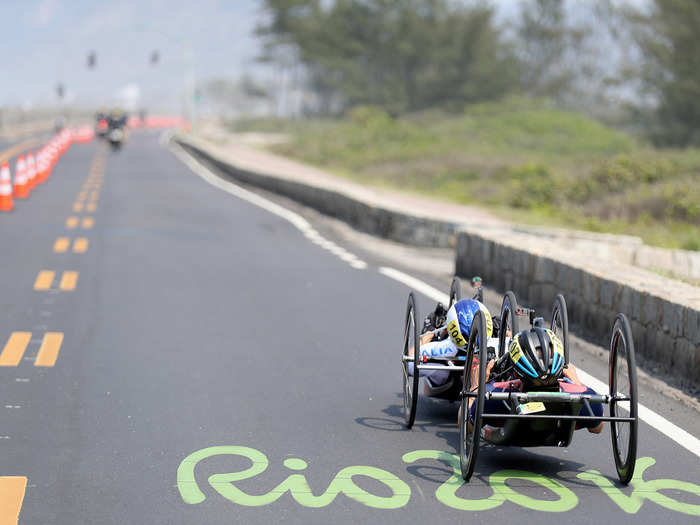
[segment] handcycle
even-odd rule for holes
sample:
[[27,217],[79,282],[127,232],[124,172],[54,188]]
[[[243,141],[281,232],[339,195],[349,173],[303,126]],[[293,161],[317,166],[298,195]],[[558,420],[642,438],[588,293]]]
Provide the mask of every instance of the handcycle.
[[[404,413],[408,429],[413,425],[416,413],[420,370],[449,370],[453,385],[440,397],[460,402],[459,432],[461,473],[465,481],[469,481],[474,471],[481,441],[500,446],[518,446],[522,447],[549,446],[567,447],[571,443],[577,422],[594,421],[611,423],[612,446],[616,470],[621,483],[628,484],[632,478],[636,461],[638,422],[638,401],[635,352],[630,324],[626,316],[620,312],[615,318],[610,341],[609,368],[609,391],[605,394],[565,392],[543,388],[531,390],[486,391],[486,369],[489,358],[499,359],[506,351],[509,337],[518,332],[521,317],[529,317],[529,325],[544,327],[544,320],[531,309],[519,306],[514,293],[510,291],[505,294],[502,304],[497,348],[489,352],[485,319],[481,311],[475,315],[466,349],[456,356],[420,358],[420,336],[417,323],[418,316],[413,292],[409,294],[406,316],[402,358]],[[565,367],[569,362],[568,314],[564,297],[558,294],[553,304],[550,328],[562,342]],[[486,400],[502,402],[508,413],[490,413],[483,411]],[[590,403],[608,404],[609,416],[594,416]],[[450,305],[461,298],[459,282],[455,277],[450,290]],[[512,379],[511,370],[495,370],[492,381]],[[469,417],[471,399],[475,405],[473,422]],[[477,381],[472,385],[472,367],[476,369]],[[413,375],[409,374],[409,363],[413,363]],[[583,408],[588,415],[580,415]]]

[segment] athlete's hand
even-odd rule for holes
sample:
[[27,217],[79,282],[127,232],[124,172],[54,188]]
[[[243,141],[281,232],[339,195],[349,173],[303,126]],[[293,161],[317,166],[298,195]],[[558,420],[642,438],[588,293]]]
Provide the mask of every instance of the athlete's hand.
[[435,335],[431,332],[426,332],[426,333],[420,336],[420,344],[423,345],[432,341]]
[[576,369],[572,364],[569,364],[563,368],[563,375],[573,383],[577,385],[583,385],[583,384],[578,376]]
[[[470,374],[471,374],[471,387],[473,391],[478,385],[478,379],[479,369],[478,364],[472,366]],[[488,382],[491,372],[496,361],[492,359],[487,364],[485,378],[485,382]]]

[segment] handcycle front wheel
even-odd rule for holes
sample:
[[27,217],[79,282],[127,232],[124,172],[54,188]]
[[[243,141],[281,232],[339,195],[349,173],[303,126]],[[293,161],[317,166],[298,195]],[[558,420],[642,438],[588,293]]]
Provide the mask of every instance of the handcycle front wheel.
[[506,351],[506,339],[509,331],[511,339],[519,331],[518,314],[518,304],[515,294],[511,291],[507,291],[503,299],[501,310],[500,319],[499,338],[498,353],[497,358],[502,356]]
[[[609,368],[609,393],[612,398],[610,402],[610,417],[629,417],[634,420],[630,422],[611,422],[612,445],[617,472],[621,483],[628,484],[632,479],[636,462],[638,429],[638,404],[637,381],[635,352],[631,329],[627,317],[620,312],[616,318],[613,328],[610,345]],[[616,400],[621,396],[625,400]]]
[[555,298],[552,311],[551,330],[559,337],[562,342],[564,353],[564,365],[568,365],[570,361],[569,352],[568,321],[568,315],[566,302],[562,294],[558,294]]
[[455,276],[452,281],[450,288],[448,309],[457,302],[461,299],[461,282],[459,278]]
[[[404,329],[404,333],[402,358],[403,402],[403,411],[407,428],[411,428],[415,420],[417,407],[419,380],[419,373],[416,365],[420,360],[420,341],[417,321],[418,317],[414,296],[411,291],[408,298]],[[412,376],[410,373],[410,364],[413,364]]]
[[[485,380],[487,353],[487,340],[486,323],[482,313],[477,311],[472,323],[464,369],[461,402],[459,414],[460,442],[460,466],[463,479],[468,482],[473,474],[479,450],[485,395]],[[469,422],[470,400],[473,399],[474,411],[474,422]],[[478,367],[477,379],[476,384],[472,384],[472,367]]]

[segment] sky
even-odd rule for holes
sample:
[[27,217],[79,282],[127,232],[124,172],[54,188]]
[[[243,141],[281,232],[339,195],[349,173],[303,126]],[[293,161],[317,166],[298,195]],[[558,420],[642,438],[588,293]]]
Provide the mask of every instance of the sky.
[[[243,75],[259,73],[261,67],[255,60],[260,46],[252,32],[262,16],[258,0],[0,0],[0,17],[3,34],[1,38],[0,105],[31,107],[57,104],[56,85],[60,82],[65,85],[67,103],[95,108],[102,104],[129,103],[154,109],[180,109],[186,85],[216,77],[238,78]],[[519,0],[492,0],[501,19],[510,16],[519,9]],[[91,70],[86,67],[88,53],[94,50],[97,55],[97,67]],[[158,50],[161,58],[155,67],[148,63],[152,50]],[[616,0],[638,4],[647,0]]]
[[[257,0],[125,0],[117,1],[71,0],[1,0],[0,5],[2,27],[0,105],[50,105],[57,102],[56,83],[65,83],[67,101],[88,106],[117,102],[121,95],[138,94],[143,101],[156,106],[171,107],[180,105],[184,83],[191,80],[219,76],[237,77],[256,66],[255,59],[259,45],[252,33],[260,14]],[[97,67],[90,71],[86,66],[88,53],[92,50],[97,53]],[[149,64],[150,53],[156,49],[160,52],[160,62],[154,67]]]

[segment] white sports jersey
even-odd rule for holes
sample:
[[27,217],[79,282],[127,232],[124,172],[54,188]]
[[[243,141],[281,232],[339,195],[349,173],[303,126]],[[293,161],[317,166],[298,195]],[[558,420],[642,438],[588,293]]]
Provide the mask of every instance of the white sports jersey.
[[[433,341],[424,344],[420,346],[421,360],[425,357],[429,358],[436,357],[453,357],[457,355],[458,349],[450,337],[440,341]],[[420,372],[421,377],[426,377],[434,388],[446,382],[449,376],[449,372],[436,370],[427,370]],[[494,349],[498,348],[499,338],[489,338],[487,342],[487,346]],[[409,365],[409,373],[413,373],[412,369]]]

